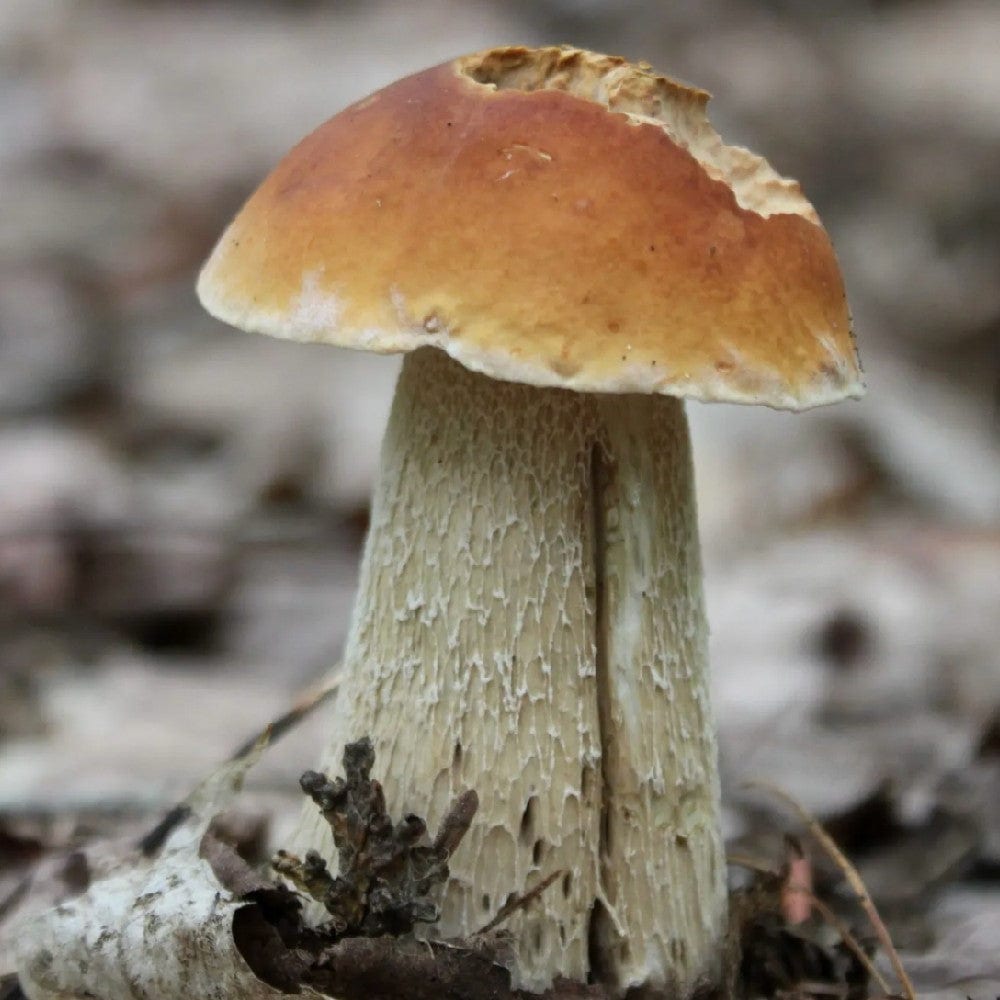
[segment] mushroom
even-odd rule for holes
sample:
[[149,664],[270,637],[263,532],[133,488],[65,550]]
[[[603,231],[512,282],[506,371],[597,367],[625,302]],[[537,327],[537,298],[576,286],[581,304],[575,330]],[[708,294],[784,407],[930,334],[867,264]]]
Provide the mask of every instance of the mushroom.
[[[461,936],[480,928],[507,899],[557,870],[562,878],[512,922],[517,984],[540,991],[556,978],[671,989],[684,996],[719,980],[728,908],[716,744],[709,702],[701,570],[684,398],[801,409],[861,394],[862,384],[839,270],[829,239],[799,188],[749,151],[724,145],[706,118],[707,94],[616,58],[565,47],[478,52],[404,79],[345,109],[302,141],[260,186],[228,228],[199,277],[200,300],[214,316],[251,332],[380,352],[406,352],[386,434],[326,764],[336,765],[346,742],[371,735],[391,811],[424,813],[436,825],[459,789],[476,788],[480,811],[456,858],[435,934]],[[304,819],[301,842],[315,847],[323,831]]]

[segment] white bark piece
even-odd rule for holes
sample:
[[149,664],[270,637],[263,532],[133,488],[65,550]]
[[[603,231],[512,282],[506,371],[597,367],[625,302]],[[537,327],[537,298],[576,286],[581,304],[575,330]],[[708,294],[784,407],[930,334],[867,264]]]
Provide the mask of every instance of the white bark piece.
[[[331,746],[324,761],[335,771],[346,741],[371,735],[381,778],[392,813],[418,812],[434,828],[456,794],[468,787],[479,792],[480,810],[456,857],[435,936],[460,936],[480,929],[506,900],[558,869],[567,873],[528,910],[510,920],[519,960],[515,983],[542,990],[558,975],[585,982],[591,972],[616,986],[669,984],[686,993],[718,976],[726,906],[715,740],[707,698],[706,639],[687,430],[682,401],[660,397],[606,397],[500,382],[470,372],[437,351],[423,350],[406,357],[387,433]],[[332,855],[329,832],[310,808],[296,845]]]
[[92,885],[86,893],[25,923],[18,938],[16,961],[21,987],[29,1000],[188,1000],[192,997],[270,1000],[286,995],[260,982],[246,964],[233,942],[232,922],[235,912],[244,904],[220,884],[207,861],[199,857],[199,844],[212,818],[228,804],[263,748],[263,741],[252,754],[218,768],[186,802],[191,815],[174,830],[158,854]]

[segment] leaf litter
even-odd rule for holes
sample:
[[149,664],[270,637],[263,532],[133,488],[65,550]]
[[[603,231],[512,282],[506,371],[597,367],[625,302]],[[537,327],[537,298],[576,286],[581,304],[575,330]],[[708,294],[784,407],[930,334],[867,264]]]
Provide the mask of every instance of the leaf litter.
[[[413,998],[528,997],[510,986],[511,953],[502,925],[516,911],[527,908],[563,874],[558,870],[508,899],[480,931],[463,940],[418,941],[409,936],[418,924],[437,920],[436,893],[448,877],[448,859],[460,846],[478,803],[473,789],[458,797],[432,840],[421,816],[389,817],[380,784],[371,777],[376,759],[366,738],[345,748],[343,778],[306,771],[299,783],[332,828],[338,853],[337,875],[311,850],[303,859],[279,851],[269,871],[252,861],[260,855],[261,831],[243,818],[242,834],[224,821],[247,773],[271,743],[335,693],[336,683],[313,687],[261,735],[245,743],[186,799],[169,810],[110,865],[106,860],[94,877],[86,851],[76,851],[65,861],[63,879],[72,889],[60,905],[25,924],[18,958],[25,994],[33,998],[132,997],[134,987],[159,1000],[198,994],[210,984],[249,998],[297,995]],[[730,995],[854,999],[917,995],[861,875],[809,811],[791,795],[772,786],[757,785],[792,809],[852,891],[847,900],[794,836],[785,833],[783,861],[778,865],[734,854],[730,863],[753,871],[752,883],[734,892],[727,959]],[[606,998],[604,987],[559,981],[543,996]],[[899,985],[892,988],[878,958],[879,946]],[[852,906],[868,916],[867,930],[844,912]],[[327,917],[313,923],[309,901],[321,903]],[[987,731],[980,752],[989,764],[993,745]],[[878,796],[858,809],[884,809]],[[26,850],[38,853],[40,845],[25,837]],[[6,990],[20,989],[8,978],[2,982]]]

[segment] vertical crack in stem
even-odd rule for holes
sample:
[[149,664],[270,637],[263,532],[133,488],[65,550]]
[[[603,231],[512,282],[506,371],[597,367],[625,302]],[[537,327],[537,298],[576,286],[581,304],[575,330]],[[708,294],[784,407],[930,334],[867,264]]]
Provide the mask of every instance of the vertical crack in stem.
[[594,591],[595,665],[599,736],[601,750],[600,821],[600,856],[603,864],[610,851],[610,774],[611,694],[608,670],[608,642],[606,564],[607,527],[606,494],[609,483],[609,470],[602,442],[596,441],[591,448],[591,510],[592,522],[591,539],[595,584]]
[[[606,583],[607,503],[612,471],[603,441],[596,440],[591,447],[590,464],[591,552],[594,580],[595,679],[597,701],[598,737],[601,752],[599,798],[600,808],[598,853],[601,891],[606,896],[607,870],[611,847],[611,755],[612,751],[611,682],[609,675],[608,597]],[[591,909],[588,947],[591,982],[609,982],[611,969],[609,959],[609,915],[602,899],[595,899]]]

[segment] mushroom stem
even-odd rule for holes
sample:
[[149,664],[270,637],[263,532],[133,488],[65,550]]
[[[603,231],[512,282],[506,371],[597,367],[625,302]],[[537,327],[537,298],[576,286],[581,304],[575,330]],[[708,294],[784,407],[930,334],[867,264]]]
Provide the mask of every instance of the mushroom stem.
[[[469,371],[435,349],[421,349],[405,359],[384,445],[332,739],[326,761],[335,769],[346,741],[370,735],[390,811],[426,814],[432,828],[464,787],[479,792],[480,810],[455,859],[435,936],[467,935],[484,926],[512,893],[522,893],[557,868],[568,874],[512,921],[519,986],[542,990],[557,976],[615,986],[666,985],[683,996],[719,978],[726,916],[725,871],[720,831],[716,747],[708,700],[705,626],[689,446],[683,402],[669,397],[595,395],[502,382]],[[299,841],[315,847],[329,834],[309,815]]]

